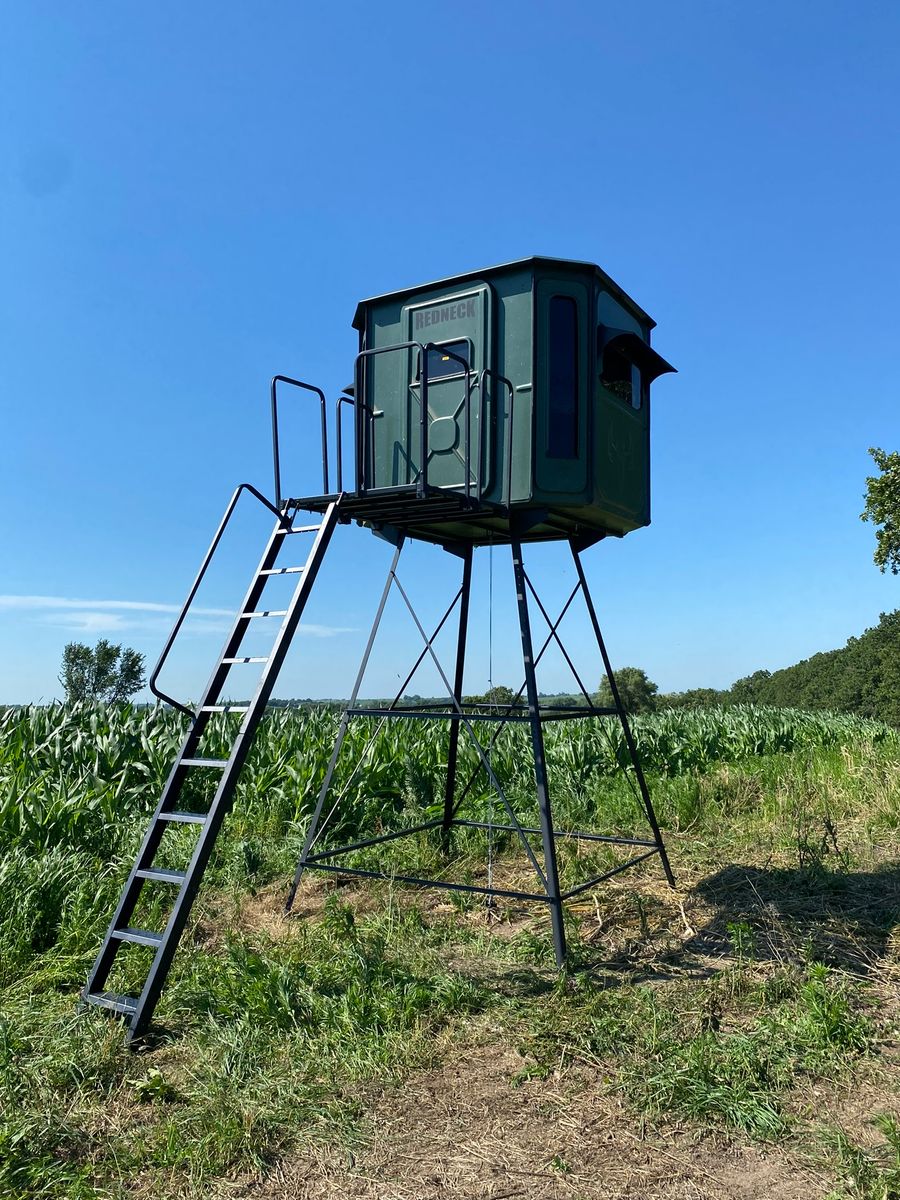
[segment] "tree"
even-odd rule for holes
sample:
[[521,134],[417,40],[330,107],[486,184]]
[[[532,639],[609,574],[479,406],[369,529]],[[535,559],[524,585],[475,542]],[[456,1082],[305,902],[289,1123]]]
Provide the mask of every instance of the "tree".
[[511,707],[515,703],[524,704],[524,700],[520,698],[516,701],[516,695],[511,688],[504,685],[495,685],[483,694],[464,697],[465,702],[474,703],[491,704],[496,706]]
[[67,701],[98,701],[117,702],[126,700],[145,685],[144,656],[133,649],[112,644],[105,639],[100,639],[94,648],[78,643],[69,643],[64,647],[62,669],[59,676]]
[[[622,704],[628,713],[650,712],[655,710],[658,685],[650,680],[644,670],[634,667],[624,667],[615,671],[615,678]],[[603,678],[598,694],[598,703],[600,707],[615,707],[608,679]]]
[[894,575],[900,573],[900,452],[889,453],[877,448],[870,448],[869,452],[882,475],[867,477],[866,507],[861,516],[862,521],[870,521],[877,526],[882,526],[876,532],[876,547],[873,557],[876,564],[883,573],[888,567]]
[[726,692],[717,689],[706,687],[700,687],[679,692],[657,695],[656,700],[656,708],[685,708],[690,709],[719,707],[727,703],[728,696]]
[[733,702],[745,704],[764,703],[765,699],[764,693],[772,674],[768,669],[760,669],[748,676],[740,678],[733,683],[729,693]]

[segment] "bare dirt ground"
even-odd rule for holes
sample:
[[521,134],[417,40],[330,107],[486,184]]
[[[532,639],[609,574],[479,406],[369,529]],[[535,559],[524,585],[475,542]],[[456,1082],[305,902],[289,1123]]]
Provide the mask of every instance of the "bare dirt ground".
[[370,1139],[354,1153],[308,1152],[282,1162],[264,1183],[249,1183],[236,1194],[245,1200],[328,1200],[335,1197],[371,1200],[620,1200],[635,1198],[681,1200],[808,1200],[826,1195],[831,1181],[803,1160],[802,1154],[697,1138],[676,1126],[646,1127],[575,1070],[558,1079],[530,1080],[517,1087],[511,1081],[523,1062],[513,1051],[492,1046],[471,1049],[436,1071],[422,1073],[381,1097],[374,1106]]
[[[771,1147],[670,1122],[649,1123],[620,1103],[603,1074],[574,1066],[550,1078],[515,1081],[526,1062],[500,1033],[473,1030],[473,1045],[452,1050],[442,1066],[413,1073],[404,1083],[366,1096],[367,1134],[354,1148],[308,1147],[279,1161],[263,1177],[231,1184],[221,1195],[251,1200],[546,1200],[825,1200],[840,1182],[819,1164],[802,1134]],[[896,933],[871,923],[869,877],[841,892],[831,909],[799,895],[775,871],[767,876],[753,867],[692,879],[674,893],[651,878],[642,879],[642,901],[636,910],[629,886],[612,883],[585,918],[596,918],[596,929],[584,933],[602,949],[598,973],[626,970],[649,981],[716,974],[732,960],[726,922],[751,916],[759,933],[755,951],[761,960],[790,961],[813,928],[836,962],[865,978],[893,1008],[897,1001]],[[854,1078],[851,1086],[822,1085],[788,1100],[803,1129],[826,1119],[866,1146],[875,1138],[870,1116],[876,1112],[900,1112],[900,1048],[888,1044],[879,1063]],[[242,904],[240,925],[284,937],[295,919],[317,918],[330,889],[315,882],[302,891],[295,916],[285,919],[271,889]],[[532,915],[508,905],[491,919],[491,936],[502,938],[524,925],[539,926]],[[464,950],[453,966],[503,982],[504,967],[469,961]],[[342,886],[341,897],[364,909],[380,902],[371,889]],[[445,900],[415,894],[416,903],[437,916],[446,908]],[[456,919],[484,925],[485,915],[479,910]]]

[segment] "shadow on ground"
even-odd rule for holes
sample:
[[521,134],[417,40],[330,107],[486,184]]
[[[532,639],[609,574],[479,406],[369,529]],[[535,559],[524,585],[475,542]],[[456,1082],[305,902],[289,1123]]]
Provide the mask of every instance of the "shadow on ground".
[[897,962],[897,947],[893,939],[900,923],[900,864],[886,864],[872,871],[847,871],[818,864],[807,868],[784,868],[730,865],[701,881],[695,890],[698,898],[714,908],[714,916],[685,946],[686,952],[713,951],[725,941],[733,948],[735,938],[742,936],[735,926],[748,927],[754,958],[782,960],[808,956],[863,976],[881,968],[887,960]]

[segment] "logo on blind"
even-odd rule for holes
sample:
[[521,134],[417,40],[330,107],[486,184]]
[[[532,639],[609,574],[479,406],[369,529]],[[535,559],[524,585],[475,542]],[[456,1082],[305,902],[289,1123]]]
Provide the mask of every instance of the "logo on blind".
[[448,321],[475,316],[477,299],[473,297],[466,300],[423,310],[417,310],[415,314],[415,329],[417,330]]

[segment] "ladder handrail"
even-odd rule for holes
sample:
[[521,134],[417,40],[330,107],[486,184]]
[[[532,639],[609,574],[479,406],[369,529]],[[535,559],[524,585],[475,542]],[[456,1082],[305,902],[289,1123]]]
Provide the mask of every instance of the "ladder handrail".
[[150,676],[148,686],[154,696],[193,718],[194,711],[160,690],[156,685],[157,679],[166,661],[198,590],[242,493],[246,490],[274,514],[280,522],[289,527],[290,522],[259,490],[249,483],[242,483],[235,491],[226,509],[179,615],[170,633],[160,656]]
[[[366,359],[382,354],[413,349],[418,350],[421,385],[420,396],[420,454],[421,464],[418,477],[418,493],[420,498],[424,496],[427,486],[427,359],[423,344],[416,340],[362,350],[357,354],[354,367],[354,403],[356,415],[355,427],[356,437],[356,492],[361,495],[369,490],[369,474],[367,470],[368,427],[364,425],[360,416],[361,411],[371,413],[366,399],[362,368]],[[359,437],[362,428],[363,437]]]
[[283,507],[284,499],[281,493],[281,483],[277,403],[277,384],[281,382],[315,394],[320,400],[323,483],[323,494],[329,494],[326,396],[320,388],[297,379],[278,374],[272,378],[270,386],[275,502],[275,506],[278,511]]
[[505,444],[506,504],[508,508],[511,504],[512,466],[512,441],[515,392],[514,387],[508,378],[489,368],[483,368],[480,374],[479,385],[481,390],[480,399],[481,413],[485,414],[486,396],[486,389],[485,384],[487,377],[491,377],[508,387],[510,398],[509,418],[507,425]]
[[355,396],[343,393],[337,397],[335,405],[336,455],[336,467],[337,489],[338,494],[343,492],[342,433],[341,416],[341,404],[355,405]]
[[[465,494],[468,500],[471,496],[471,377],[473,373],[469,363],[461,356],[452,351],[445,345],[438,344],[431,341],[424,346],[426,363],[428,354],[433,350],[439,351],[443,355],[457,362],[462,366],[465,379],[464,414],[465,428],[465,454],[464,459],[465,481]],[[480,499],[480,477],[482,425],[479,421],[479,470],[477,495]]]

